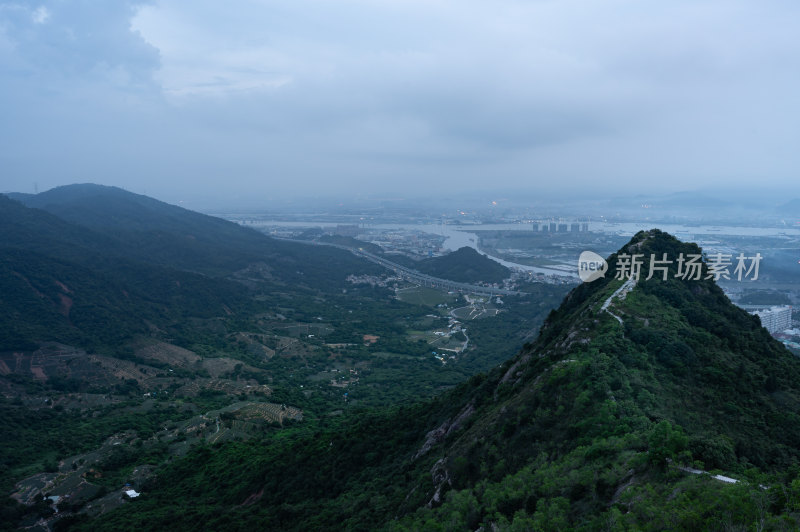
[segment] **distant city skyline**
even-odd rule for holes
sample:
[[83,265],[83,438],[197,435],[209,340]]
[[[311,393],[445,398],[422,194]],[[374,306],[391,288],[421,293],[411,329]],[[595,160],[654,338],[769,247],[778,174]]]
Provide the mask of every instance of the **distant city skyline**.
[[305,198],[401,197],[511,191],[555,194],[625,196],[693,191],[768,189],[799,198],[800,82],[800,43],[795,36],[800,7],[795,1],[753,2],[730,0],[655,2],[560,0],[545,2],[422,1],[384,2],[299,0],[290,3],[244,0],[222,4],[203,0],[189,4],[172,0],[100,2],[46,0],[39,3],[0,1],[0,191],[33,192],[71,183],[101,183],[200,208],[247,206]]

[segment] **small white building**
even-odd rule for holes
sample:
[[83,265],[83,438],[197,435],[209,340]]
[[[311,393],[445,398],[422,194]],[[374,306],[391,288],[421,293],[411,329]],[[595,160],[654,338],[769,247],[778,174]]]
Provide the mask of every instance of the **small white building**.
[[772,334],[783,331],[792,327],[791,316],[792,306],[776,306],[771,308],[752,312],[754,315],[758,316],[763,326]]
[[129,490],[126,490],[125,493],[128,497],[133,498],[135,498],[139,496],[141,494],[132,489]]

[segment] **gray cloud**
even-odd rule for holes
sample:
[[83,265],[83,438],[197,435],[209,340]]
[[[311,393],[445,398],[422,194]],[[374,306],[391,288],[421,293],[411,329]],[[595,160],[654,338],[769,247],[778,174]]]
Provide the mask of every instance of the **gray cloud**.
[[170,198],[189,188],[214,197],[226,194],[274,195],[290,191],[396,191],[412,187],[441,191],[454,187],[583,187],[600,182],[620,188],[727,186],[732,182],[780,185],[795,183],[800,156],[797,152],[800,81],[800,44],[793,35],[799,9],[795,2],[722,0],[658,2],[564,0],[476,2],[393,0],[383,2],[298,0],[289,3],[252,0],[224,3],[207,1],[74,2],[0,3],[0,103],[5,120],[0,125],[0,189],[29,189],[35,180],[48,187],[77,180],[109,183]]

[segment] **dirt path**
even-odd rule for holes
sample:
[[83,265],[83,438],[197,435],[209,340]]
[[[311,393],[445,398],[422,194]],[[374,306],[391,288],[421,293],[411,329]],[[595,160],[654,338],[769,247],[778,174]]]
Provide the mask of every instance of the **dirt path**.
[[621,317],[609,310],[609,308],[615,298],[625,299],[629,291],[632,290],[636,283],[636,277],[631,276],[613,293],[606,299],[601,308],[604,311],[608,313],[612,316],[622,325],[623,321]]

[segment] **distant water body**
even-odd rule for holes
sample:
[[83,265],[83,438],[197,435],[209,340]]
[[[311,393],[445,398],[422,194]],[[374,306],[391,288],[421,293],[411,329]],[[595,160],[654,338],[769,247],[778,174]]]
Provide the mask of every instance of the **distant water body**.
[[[563,275],[578,277],[576,272],[529,266],[508,261],[485,253],[478,246],[478,237],[475,231],[525,231],[532,232],[532,224],[484,224],[462,225],[422,224],[370,224],[368,229],[418,231],[445,237],[443,248],[455,251],[463,247],[469,247],[505,266],[535,273]],[[639,231],[656,228],[674,235],[681,240],[688,241],[698,240],[698,237],[721,236],[800,236],[800,228],[722,226],[714,225],[695,226],[676,224],[589,222],[589,231],[632,236]],[[333,223],[306,222],[267,221],[259,220],[252,225],[272,227],[290,227],[305,228],[330,227]]]

